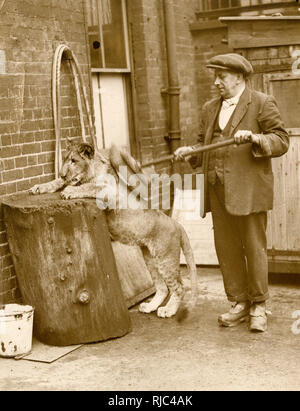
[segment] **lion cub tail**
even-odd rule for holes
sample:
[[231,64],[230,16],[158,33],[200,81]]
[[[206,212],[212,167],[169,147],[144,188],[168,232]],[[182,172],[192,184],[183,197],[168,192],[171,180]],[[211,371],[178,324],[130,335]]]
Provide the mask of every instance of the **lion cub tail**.
[[[189,303],[189,308],[193,308],[196,306],[198,295],[198,288],[197,271],[193,251],[191,247],[190,241],[187,235],[185,230],[182,225],[178,223],[181,235],[181,247],[186,260],[191,282],[191,299]],[[189,310],[183,303],[178,310],[176,314],[176,321],[181,322],[188,316]]]

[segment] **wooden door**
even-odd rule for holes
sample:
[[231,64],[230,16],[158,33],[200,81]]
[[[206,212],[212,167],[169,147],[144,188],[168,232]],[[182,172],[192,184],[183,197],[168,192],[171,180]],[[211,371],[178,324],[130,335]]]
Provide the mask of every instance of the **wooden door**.
[[300,273],[300,118],[299,114],[300,110],[300,76],[289,72],[287,73],[279,73],[265,74],[264,79],[265,91],[275,96],[280,112],[290,136],[290,145],[288,153],[281,157],[272,159],[272,164],[274,175],[274,205],[273,210],[269,212],[268,231],[268,250],[270,267],[270,271],[281,272],[288,272]]

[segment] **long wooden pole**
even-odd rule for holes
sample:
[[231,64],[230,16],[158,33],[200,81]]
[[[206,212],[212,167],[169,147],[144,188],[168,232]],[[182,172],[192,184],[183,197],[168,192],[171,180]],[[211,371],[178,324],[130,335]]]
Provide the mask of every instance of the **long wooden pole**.
[[[184,157],[196,154],[203,152],[209,151],[224,147],[230,145],[234,144],[235,142],[234,138],[231,138],[231,139],[224,141],[212,144],[202,146],[202,147],[196,149],[192,152],[184,155],[182,156]],[[159,164],[166,161],[174,160],[174,154],[170,155],[164,156],[156,160],[151,161],[143,164],[140,166],[143,168],[153,165]]]

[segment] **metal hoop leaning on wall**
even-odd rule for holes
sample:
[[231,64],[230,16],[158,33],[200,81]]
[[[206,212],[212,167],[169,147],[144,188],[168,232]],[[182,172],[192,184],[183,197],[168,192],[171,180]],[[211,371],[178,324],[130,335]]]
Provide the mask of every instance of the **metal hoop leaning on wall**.
[[61,63],[63,54],[67,55],[67,59],[69,60],[74,81],[76,92],[77,103],[79,112],[82,138],[85,143],[86,139],[81,94],[82,92],[84,105],[88,121],[89,132],[96,150],[97,146],[89,104],[87,98],[86,90],[84,86],[82,77],[77,59],[71,49],[67,45],[61,44],[56,48],[53,61],[52,74],[52,99],[54,122],[56,140],[55,155],[55,178],[58,178],[59,172],[62,165],[61,140],[61,114],[60,91],[60,83]]

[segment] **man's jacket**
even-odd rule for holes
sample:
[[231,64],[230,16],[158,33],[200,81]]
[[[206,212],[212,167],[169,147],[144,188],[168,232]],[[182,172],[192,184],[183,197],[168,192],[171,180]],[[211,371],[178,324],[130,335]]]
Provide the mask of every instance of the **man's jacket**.
[[[232,115],[232,121],[228,138],[232,138],[238,130],[249,130],[260,136],[260,144],[242,144],[238,146],[231,145],[224,148],[224,179],[225,203],[227,211],[234,215],[245,215],[273,209],[273,187],[274,181],[271,164],[271,158],[280,156],[287,152],[289,145],[288,133],[284,128],[277,105],[273,97],[250,89],[246,87]],[[199,143],[204,145],[211,144],[215,123],[221,107],[222,98],[215,98],[204,105],[203,110]],[[207,172],[210,152],[206,152],[202,154],[193,156],[190,161],[193,167],[202,166],[205,177],[204,192],[204,213],[209,211]]]

